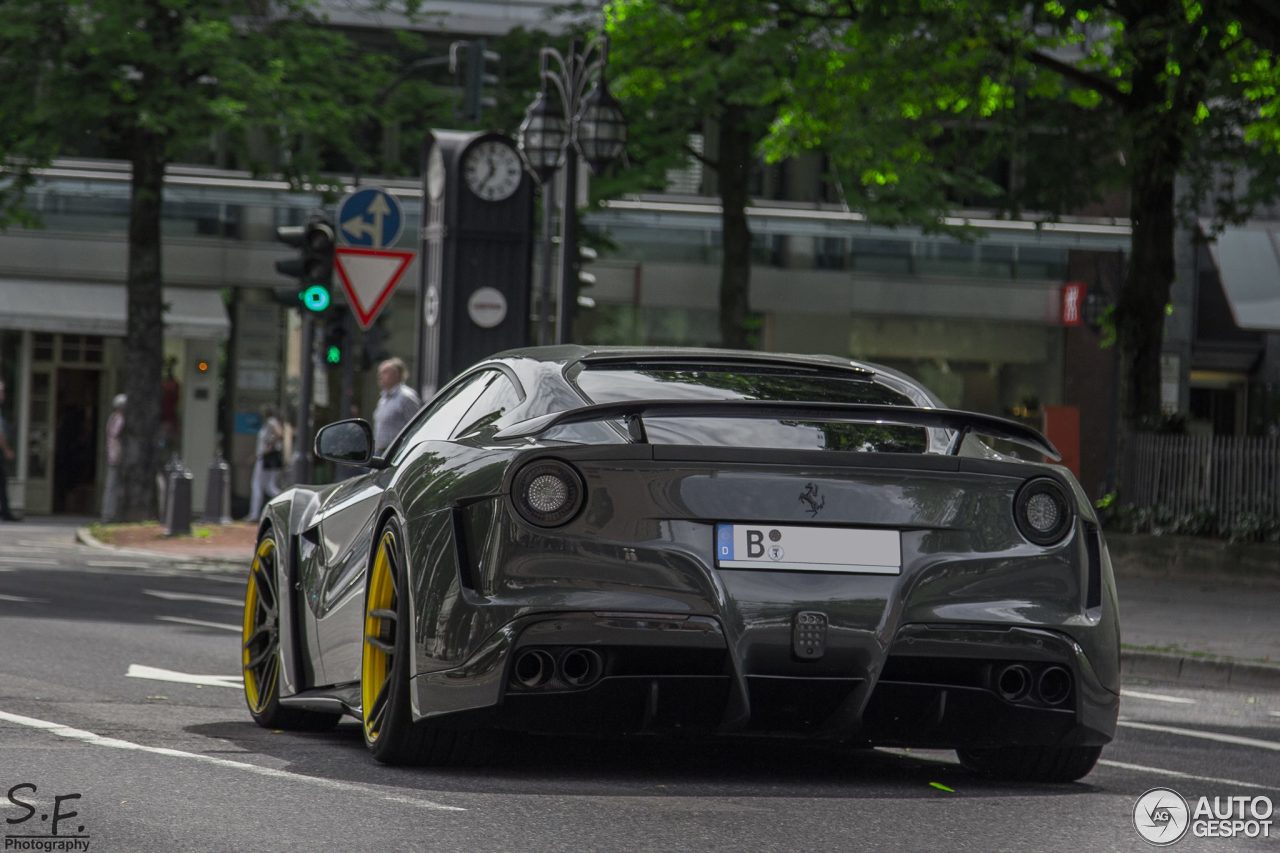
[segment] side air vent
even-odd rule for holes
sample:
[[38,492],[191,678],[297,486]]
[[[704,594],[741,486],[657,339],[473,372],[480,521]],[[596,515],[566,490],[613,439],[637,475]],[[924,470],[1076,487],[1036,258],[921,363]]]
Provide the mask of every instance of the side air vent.
[[1085,523],[1085,542],[1087,558],[1086,608],[1090,609],[1100,607],[1102,602],[1101,537],[1098,527],[1091,523]]

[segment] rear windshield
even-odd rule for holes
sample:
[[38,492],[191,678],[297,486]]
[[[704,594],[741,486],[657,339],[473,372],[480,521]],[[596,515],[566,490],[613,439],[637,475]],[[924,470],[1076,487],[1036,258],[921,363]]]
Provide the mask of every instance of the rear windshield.
[[[830,371],[761,366],[690,366],[663,364],[584,365],[570,378],[593,404],[648,399],[679,400],[748,400],[913,405],[909,398],[867,377]],[[736,418],[645,418],[645,426],[651,442],[761,448],[816,449],[853,451],[923,453],[927,448],[926,432],[921,428],[850,423]]]

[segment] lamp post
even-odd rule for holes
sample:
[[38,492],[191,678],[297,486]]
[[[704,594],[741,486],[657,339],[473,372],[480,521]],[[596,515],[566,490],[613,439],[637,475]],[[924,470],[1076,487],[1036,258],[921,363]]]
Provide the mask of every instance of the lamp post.
[[[564,343],[569,339],[576,300],[577,215],[576,206],[578,156],[582,156],[596,174],[621,155],[625,147],[627,127],[620,106],[608,90],[605,74],[609,43],[602,36],[585,43],[575,38],[567,58],[554,48],[544,47],[540,52],[541,91],[528,108],[518,132],[518,142],[543,190],[543,257],[539,293],[539,344],[552,343],[550,323],[552,220],[554,201],[549,184],[556,172],[563,167],[563,186],[555,342]],[[549,92],[554,89],[560,104],[554,104]]]

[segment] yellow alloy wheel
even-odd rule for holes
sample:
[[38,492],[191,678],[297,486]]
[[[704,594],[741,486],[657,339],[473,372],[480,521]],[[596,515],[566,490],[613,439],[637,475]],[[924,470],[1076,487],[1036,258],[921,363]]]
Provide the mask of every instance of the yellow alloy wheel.
[[361,687],[363,725],[366,742],[372,745],[378,738],[387,714],[394,669],[397,624],[396,555],[396,541],[394,531],[387,529],[379,542],[367,588]]
[[242,635],[242,663],[245,697],[250,710],[256,714],[264,714],[275,695],[279,671],[278,638],[278,609],[275,585],[276,549],[274,541],[269,534],[260,541],[251,566],[245,594]]

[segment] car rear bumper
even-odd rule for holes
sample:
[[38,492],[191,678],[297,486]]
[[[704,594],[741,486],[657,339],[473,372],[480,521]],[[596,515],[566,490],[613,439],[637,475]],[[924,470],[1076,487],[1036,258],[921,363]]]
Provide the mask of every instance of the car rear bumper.
[[[741,654],[715,617],[615,612],[579,612],[524,617],[506,624],[461,666],[412,678],[414,717],[534,731],[757,733],[817,737],[880,745],[947,747],[1019,744],[1098,745],[1109,741],[1115,733],[1119,697],[1102,683],[1081,646],[1065,633],[1038,628],[944,624],[907,624],[865,664],[806,670],[806,660],[782,669],[775,662],[792,655],[790,644],[773,655]],[[1068,675],[1067,695],[1041,697],[1035,685],[1040,677],[1053,668]],[[1023,668],[1031,680],[1024,697],[1001,691],[1001,675],[1010,666]],[[577,650],[600,665],[574,684],[564,672],[568,655]],[[516,662],[533,651],[545,655],[547,675],[530,666],[523,683],[517,675]],[[771,662],[753,670],[752,660]]]

